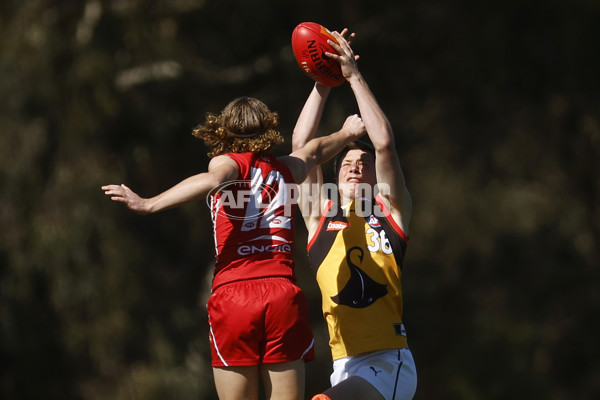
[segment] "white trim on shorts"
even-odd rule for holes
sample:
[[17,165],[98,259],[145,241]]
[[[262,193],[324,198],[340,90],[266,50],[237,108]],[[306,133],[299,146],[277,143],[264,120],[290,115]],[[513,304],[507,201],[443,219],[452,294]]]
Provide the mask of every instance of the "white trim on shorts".
[[213,341],[214,346],[219,358],[226,367],[229,366],[228,364],[221,354],[218,346],[217,341],[212,328],[212,324],[211,326],[209,321],[209,333]]
[[300,359],[304,359],[305,355],[314,347],[314,336],[309,345],[302,354],[300,358]]
[[386,400],[411,400],[416,392],[417,380],[416,368],[412,354],[408,348],[369,352],[336,360],[333,364],[333,372],[330,378],[332,387],[351,376],[357,376],[364,379],[377,389]]

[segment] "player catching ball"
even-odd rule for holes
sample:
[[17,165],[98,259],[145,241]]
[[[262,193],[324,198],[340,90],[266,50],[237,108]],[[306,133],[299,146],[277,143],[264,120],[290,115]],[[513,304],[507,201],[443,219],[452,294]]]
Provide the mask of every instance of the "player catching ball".
[[215,386],[220,400],[257,399],[261,379],[267,399],[300,400],[304,398],[305,362],[314,358],[313,341],[304,294],[296,285],[293,256],[294,232],[291,184],[302,182],[313,167],[330,159],[346,145],[365,134],[363,121],[356,115],[348,117],[340,130],[328,136],[308,141],[306,145],[287,156],[276,158],[269,151],[284,140],[277,130],[278,116],[256,98],[243,97],[231,101],[219,115],[208,114],[205,124],[194,129],[194,135],[204,140],[211,149],[208,171],[190,177],[154,197],[144,199],[124,185],[106,185],[101,188],[114,201],[121,202],[134,212],[144,215],[197,201],[209,197],[213,224],[216,261],[211,295],[207,305]]
[[[344,77],[351,87],[372,145],[359,141],[350,144],[336,158],[334,167],[338,192],[335,197],[340,201],[332,201],[317,191],[324,186],[321,166],[315,166],[302,186],[301,197],[321,197],[321,213],[316,213],[306,207],[306,202],[300,200],[299,204],[308,232],[308,252],[322,295],[323,314],[328,326],[333,363],[332,387],[315,396],[312,400],[411,400],[415,394],[417,382],[416,367],[408,345],[402,317],[402,287],[401,282],[403,259],[407,244],[412,204],[395,147],[393,131],[387,118],[378,104],[357,66],[357,59],[346,37],[348,32],[345,28],[342,33],[332,32],[337,42],[327,41],[338,53],[326,52],[326,56],[338,62]],[[316,83],[301,113],[293,134],[293,149],[301,149],[314,138],[330,88]]]

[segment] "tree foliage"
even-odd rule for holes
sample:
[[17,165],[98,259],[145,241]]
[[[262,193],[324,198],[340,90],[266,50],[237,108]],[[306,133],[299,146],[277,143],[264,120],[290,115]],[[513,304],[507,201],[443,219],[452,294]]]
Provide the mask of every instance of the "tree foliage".
[[[206,112],[217,112],[230,100],[243,94],[258,97],[281,114],[281,130],[289,141],[277,151],[288,152],[292,127],[312,84],[293,61],[290,34],[298,22],[315,21],[337,30],[347,27],[359,34],[354,44],[362,72],[394,126],[397,148],[416,207],[404,272],[406,322],[419,373],[418,399],[586,399],[600,395],[598,357],[600,258],[600,89],[597,77],[600,4],[592,1],[459,1],[303,2],[208,0],[7,0],[0,3],[0,226],[0,398],[5,399],[214,399],[205,307],[213,267],[210,219],[204,203],[141,218],[106,200],[99,187],[108,183],[126,183],[142,194],[152,195],[207,167],[207,149],[190,134],[193,127],[202,122]],[[309,296],[319,359],[307,366],[307,396],[327,388],[330,361],[318,290],[307,265],[304,232],[299,226],[297,249],[299,283]],[[348,85],[332,90],[321,128],[322,135],[338,128],[348,114],[358,111]]]

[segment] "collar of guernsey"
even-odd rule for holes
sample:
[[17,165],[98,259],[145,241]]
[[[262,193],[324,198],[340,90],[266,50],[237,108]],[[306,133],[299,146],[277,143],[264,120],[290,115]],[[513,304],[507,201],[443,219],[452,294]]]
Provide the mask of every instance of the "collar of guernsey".
[[[322,295],[323,315],[327,322],[333,359],[384,349],[408,347],[405,328],[402,319],[402,288],[401,281],[402,265],[408,238],[393,219],[383,199],[376,197],[371,213],[346,212],[340,207],[332,209],[334,205],[330,200],[327,204],[317,230],[308,247],[309,255]],[[347,209],[354,210],[353,203]]]

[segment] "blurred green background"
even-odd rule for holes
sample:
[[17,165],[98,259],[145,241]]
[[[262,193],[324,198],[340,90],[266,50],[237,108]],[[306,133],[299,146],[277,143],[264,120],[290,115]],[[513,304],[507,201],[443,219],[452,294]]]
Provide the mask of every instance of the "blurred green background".
[[[205,307],[214,262],[208,206],[200,203],[142,218],[105,198],[100,185],[124,182],[143,195],[152,195],[207,167],[207,148],[190,134],[208,111],[217,112],[230,100],[243,94],[257,97],[279,112],[286,143],[276,148],[279,155],[290,151],[291,130],[312,84],[294,61],[290,44],[291,31],[299,22],[314,21],[340,31],[345,26],[358,33],[354,46],[362,72],[394,126],[398,151],[415,204],[404,274],[406,323],[420,378],[416,399],[600,399],[599,335],[600,299],[600,83],[600,2],[591,0],[485,2],[470,0],[303,2],[207,0],[2,0],[0,8],[0,399],[17,399],[216,399],[212,378]],[[297,253],[299,283],[309,296],[318,359],[307,366],[307,397],[327,388],[331,364],[318,291],[307,263],[305,229],[299,223]],[[332,91],[319,133],[335,131],[357,107],[347,84]]]

